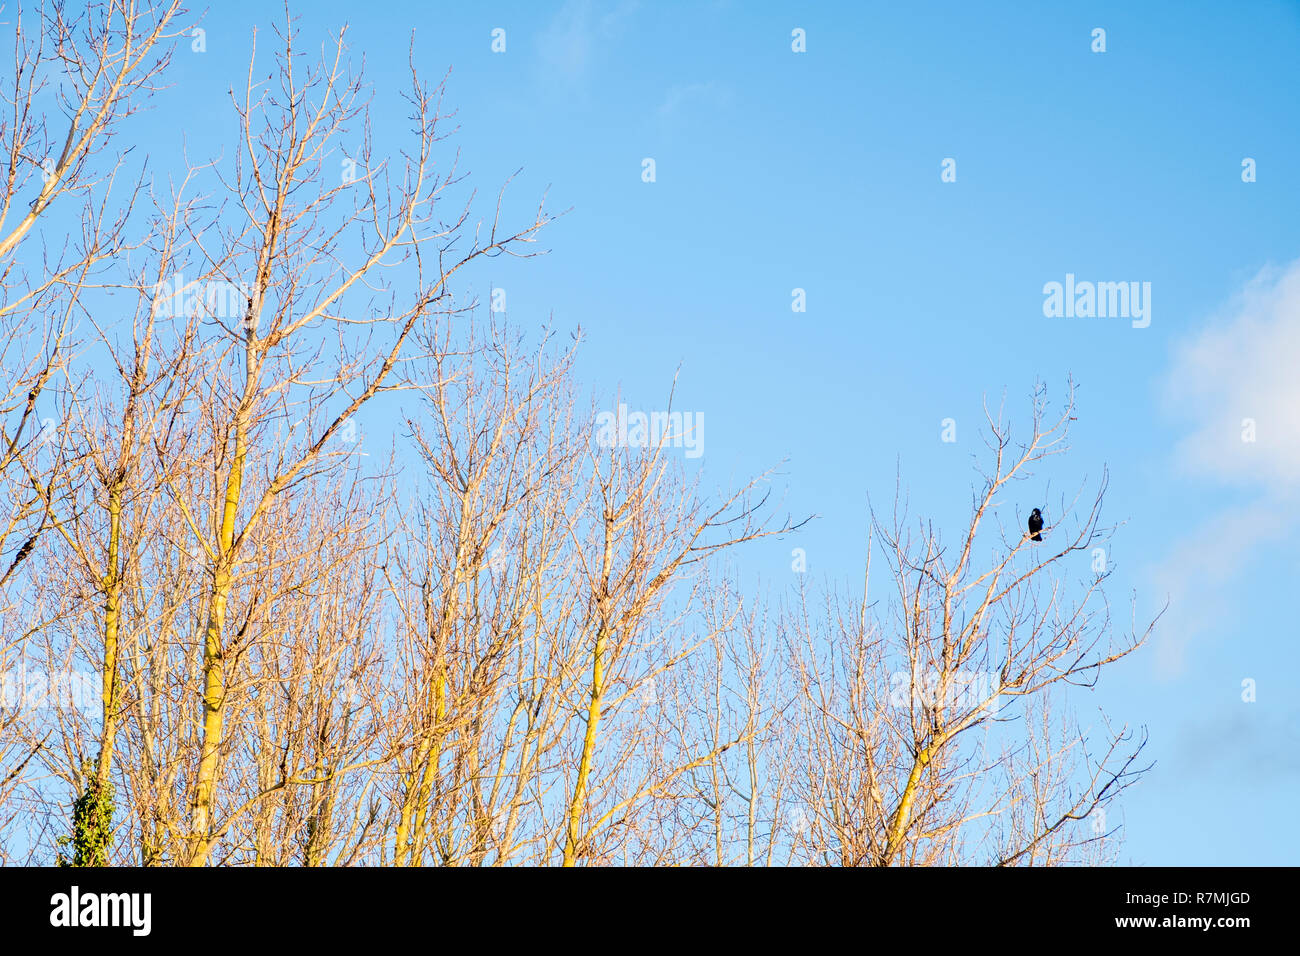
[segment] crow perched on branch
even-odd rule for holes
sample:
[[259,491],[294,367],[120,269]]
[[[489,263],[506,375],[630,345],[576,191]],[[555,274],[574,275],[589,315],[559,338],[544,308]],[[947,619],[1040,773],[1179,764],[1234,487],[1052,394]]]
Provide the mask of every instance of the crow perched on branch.
[[1028,529],[1031,535],[1031,540],[1041,542],[1042,538],[1040,533],[1043,527],[1043,521],[1040,510],[1036,507],[1031,513],[1028,519]]

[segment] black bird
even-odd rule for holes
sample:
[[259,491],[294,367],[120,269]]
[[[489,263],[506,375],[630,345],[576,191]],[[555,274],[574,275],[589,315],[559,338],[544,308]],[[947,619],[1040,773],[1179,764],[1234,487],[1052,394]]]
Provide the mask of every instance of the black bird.
[[1043,520],[1039,508],[1034,508],[1028,519],[1028,529],[1032,537],[1031,540],[1041,542],[1042,538],[1040,533],[1043,527]]

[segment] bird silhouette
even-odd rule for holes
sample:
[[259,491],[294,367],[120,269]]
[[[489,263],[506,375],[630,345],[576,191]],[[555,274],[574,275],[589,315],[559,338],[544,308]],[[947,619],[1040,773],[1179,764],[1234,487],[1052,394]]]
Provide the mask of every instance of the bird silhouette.
[[1031,535],[1031,540],[1042,542],[1042,537],[1040,533],[1043,527],[1043,520],[1039,508],[1034,508],[1028,519],[1028,529]]

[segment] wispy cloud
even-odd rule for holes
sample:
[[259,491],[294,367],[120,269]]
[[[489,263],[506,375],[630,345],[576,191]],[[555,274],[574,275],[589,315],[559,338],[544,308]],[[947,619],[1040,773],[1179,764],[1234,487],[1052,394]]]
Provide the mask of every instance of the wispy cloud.
[[[1277,490],[1300,486],[1300,260],[1283,269],[1269,268],[1251,280],[1222,314],[1178,354],[1168,385],[1169,400],[1185,408],[1195,421],[1195,429],[1180,445],[1180,458],[1191,470],[1246,484],[1266,484]],[[1253,436],[1245,435],[1253,425]]]
[[539,53],[543,67],[552,78],[567,84],[574,84],[584,79],[604,46],[614,40],[626,27],[639,5],[635,0],[624,0],[612,5],[595,3],[591,0],[567,0],[539,36]]
[[1208,770],[1235,780],[1246,780],[1255,783],[1300,775],[1300,752],[1293,747],[1278,747],[1278,741],[1294,739],[1300,726],[1300,709],[1293,708],[1273,710],[1262,708],[1248,708],[1230,704],[1225,708],[1183,724],[1179,731],[1172,769],[1182,779],[1203,779]]
[[1173,541],[1166,556],[1151,575],[1153,588],[1159,597],[1169,596],[1169,610],[1157,629],[1154,643],[1156,671],[1162,677],[1175,677],[1184,670],[1187,653],[1197,639],[1239,614],[1240,591],[1231,585],[1260,549],[1291,533],[1295,522],[1273,496],[1269,496],[1246,505],[1231,507],[1210,515],[1187,534]]
[[1200,523],[1174,543],[1153,576],[1156,587],[1170,596],[1170,613],[1158,630],[1155,665],[1162,676],[1173,676],[1183,670],[1187,650],[1196,638],[1232,615],[1230,585],[1260,548],[1290,536],[1300,519],[1295,503],[1300,496],[1300,309],[1300,264],[1300,260],[1286,267],[1265,269],[1249,282],[1200,334],[1178,351],[1165,384],[1166,400],[1191,420],[1191,431],[1177,446],[1178,461],[1190,475],[1208,478],[1254,494],[1245,502],[1205,513]]
[[731,90],[711,81],[695,83],[675,85],[669,89],[662,104],[658,107],[658,114],[665,118],[673,116],[684,110],[698,105],[714,111],[730,105],[732,97]]

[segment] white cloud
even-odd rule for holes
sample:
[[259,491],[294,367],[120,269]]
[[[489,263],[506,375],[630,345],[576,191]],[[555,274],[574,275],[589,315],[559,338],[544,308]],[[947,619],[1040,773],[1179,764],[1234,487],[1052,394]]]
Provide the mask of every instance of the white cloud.
[[[1193,471],[1248,484],[1265,484],[1275,490],[1300,487],[1300,264],[1299,260],[1285,269],[1267,269],[1251,280],[1217,319],[1178,353],[1168,384],[1168,398],[1197,421],[1193,432],[1179,445],[1180,459]],[[1242,441],[1247,418],[1254,422],[1254,442]]]
[[[1189,473],[1255,492],[1254,499],[1208,514],[1182,538],[1173,542],[1166,558],[1154,571],[1154,585],[1171,599],[1169,612],[1158,627],[1155,643],[1157,673],[1170,677],[1182,671],[1188,646],[1200,635],[1233,619],[1232,602],[1241,598],[1230,586],[1261,548],[1292,536],[1300,510],[1294,506],[1300,495],[1300,264],[1299,260],[1286,267],[1265,269],[1252,279],[1203,330],[1178,351],[1166,381],[1166,397],[1172,408],[1191,420],[1192,430],[1177,446],[1178,459]],[[1244,419],[1253,420],[1254,441],[1243,441]]]

